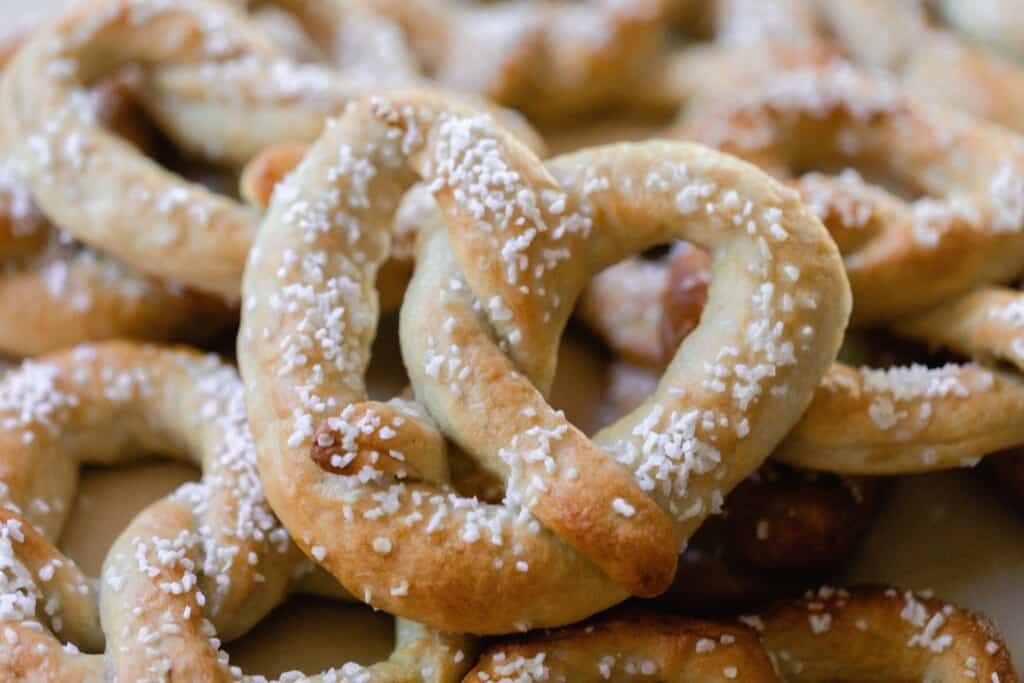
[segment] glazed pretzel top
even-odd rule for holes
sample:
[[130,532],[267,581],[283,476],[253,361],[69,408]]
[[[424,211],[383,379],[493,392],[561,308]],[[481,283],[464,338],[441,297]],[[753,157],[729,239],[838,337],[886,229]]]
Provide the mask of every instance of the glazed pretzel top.
[[[570,621],[635,593],[662,591],[672,574],[679,545],[760,460],[804,408],[809,392],[837,349],[849,297],[833,245],[791,192],[750,168],[697,147],[675,144],[609,147],[553,160],[548,170],[488,117],[431,94],[413,94],[360,100],[330,128],[276,192],[247,267],[239,354],[269,498],[302,547],[367,602],[455,630],[495,632]],[[592,273],[632,251],[678,237],[686,216],[686,234],[719,250],[717,263],[744,292],[712,291],[715,312],[681,351],[655,398],[591,442],[544,402],[555,369],[554,350],[576,297]],[[373,275],[388,253],[389,227],[401,194],[417,178],[428,180],[447,217],[421,236],[417,270],[402,309],[402,348],[416,396],[442,432],[507,484],[505,506],[485,505],[439,486],[425,472],[445,473],[444,441],[422,411],[407,404],[366,403],[362,378],[377,317]]]

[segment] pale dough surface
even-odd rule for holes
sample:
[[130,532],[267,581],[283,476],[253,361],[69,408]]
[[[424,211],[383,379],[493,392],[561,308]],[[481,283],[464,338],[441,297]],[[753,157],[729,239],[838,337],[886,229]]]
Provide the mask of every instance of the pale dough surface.
[[[994,497],[990,488],[970,472],[903,478],[892,486],[873,532],[848,576],[850,582],[890,583],[917,589],[933,588],[938,596],[988,613],[1000,626],[1020,670],[1024,668],[1024,517]],[[349,659],[370,663],[385,656],[391,644],[390,619],[369,609],[314,600],[293,599],[240,641],[228,647],[234,661],[249,672],[270,675],[289,669],[316,671]],[[96,573],[108,545],[136,512],[197,473],[174,463],[110,470],[85,470],[74,512],[62,542],[62,547],[88,571]],[[563,409],[582,428],[592,428],[604,359],[589,349],[587,339],[571,336],[564,345],[553,404]],[[371,379],[380,396],[392,396],[403,383],[394,327],[384,330]],[[0,36],[67,3],[63,0],[0,0]],[[595,133],[568,133],[565,141],[552,147],[572,148],[584,141],[609,139],[611,129],[604,125]],[[628,126],[623,137],[638,137],[637,130]]]

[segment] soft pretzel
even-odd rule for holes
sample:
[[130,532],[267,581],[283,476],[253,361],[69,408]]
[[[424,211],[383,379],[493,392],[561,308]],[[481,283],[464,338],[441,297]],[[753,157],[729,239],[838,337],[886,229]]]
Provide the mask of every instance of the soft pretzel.
[[[358,595],[377,606],[454,630],[493,632],[570,622],[622,599],[627,593],[656,594],[670,581],[679,545],[733,485],[746,475],[804,407],[804,396],[836,350],[848,297],[834,247],[792,194],[745,165],[686,144],[611,147],[552,160],[550,176],[531,153],[494,126],[492,119],[433,96],[412,94],[359,101],[325,134],[276,192],[247,269],[239,354],[269,498],[303,547]],[[681,228],[670,216],[693,215],[687,234],[719,246],[719,255],[744,253],[743,266],[730,265],[746,293],[712,292],[744,326],[722,332],[714,318],[685,346],[654,399],[590,442],[547,406],[542,396],[554,373],[554,347],[578,293],[591,274],[622,253],[665,241]],[[419,176],[432,182],[454,236],[438,226],[421,236],[416,271],[402,310],[402,351],[416,395],[443,432],[507,483],[505,506],[483,505],[409,474],[437,470],[444,453],[435,428],[406,405],[366,403],[362,379],[377,311],[371,283],[388,252],[388,227],[402,192]],[[375,450],[377,466],[347,469],[364,451],[364,428],[394,441],[395,455]],[[757,239],[729,222],[746,211],[753,232],[765,231],[770,262],[756,250]],[[326,472],[310,457],[313,446],[336,448],[337,466]],[[755,374],[733,379],[728,368],[742,362]],[[714,378],[701,376],[702,358],[722,369]],[[719,417],[713,424],[692,422],[705,410]],[[777,304],[787,295],[797,304],[790,311]],[[632,196],[619,192],[626,185],[642,190]],[[724,345],[737,356],[718,356]]]
[[535,633],[514,641],[492,645],[465,679],[463,683],[548,681],[553,682],[600,683],[604,681],[662,681],[669,683],[747,681],[754,683],[778,681],[770,660],[753,632],[746,627],[675,617],[625,613],[605,617],[548,633]]
[[[972,363],[931,369],[917,365],[879,369],[834,365],[822,380],[806,413],[772,454],[773,458],[801,468],[859,475],[906,473],[974,466],[983,456],[1023,444],[1024,434],[1017,416],[1024,407],[1024,383],[1018,374],[996,371]],[[662,321],[634,329],[634,336],[604,335],[614,350],[635,355],[640,351],[646,364],[658,367],[665,362],[663,349],[676,347],[700,321],[710,273],[706,263],[691,249],[676,247],[670,264],[648,265],[660,269],[660,289],[629,290],[629,311],[642,311],[649,319]],[[1013,303],[1018,296],[1010,293],[997,310],[1001,320],[978,322],[993,312],[977,304],[972,314],[968,303],[985,300],[983,294],[970,293],[895,323],[897,331],[933,344],[976,353],[978,359],[995,358],[1012,349],[1017,334]],[[885,220],[898,200],[881,189],[867,185],[857,174],[846,172],[835,178],[814,174],[802,177],[796,185],[811,208],[825,223],[845,254],[860,249],[885,229]],[[612,314],[604,314],[594,327],[601,334]],[[617,303],[616,299],[592,302],[597,310]],[[603,284],[610,292],[616,289],[615,279]],[[620,277],[613,270],[604,277]]]
[[[109,257],[77,243],[51,225],[35,205],[19,162],[12,154],[0,153],[0,300],[5,302],[0,319],[0,351],[17,355],[30,355],[90,340],[118,337],[207,340],[218,334],[232,317],[215,301],[168,282],[147,278]],[[139,126],[137,112],[130,105],[123,79],[101,84],[88,100],[97,118],[142,148],[150,144],[150,133]],[[8,55],[0,55],[0,69],[4,66]]]
[[[4,511],[0,512],[0,576],[4,598],[0,668],[6,680],[143,680],[148,676],[169,680],[239,680],[240,672],[230,667],[219,641],[239,637],[282,601],[304,573],[301,557],[267,505],[257,472],[253,443],[247,425],[241,384],[235,371],[213,357],[187,351],[110,342],[93,347],[85,346],[26,363],[0,381],[0,437],[5,444],[0,476]],[[135,458],[140,451],[190,459],[203,468],[203,478],[145,509],[117,539],[104,564],[96,609],[90,581],[50,544],[59,535],[72,501],[80,463],[110,464]],[[457,650],[470,647],[467,641],[400,624],[399,646],[391,662],[375,668],[372,680],[455,680],[466,665],[458,663]],[[348,664],[322,680],[338,680],[367,670]],[[434,674],[420,674],[429,665]]]
[[141,64],[203,61],[269,53],[261,39],[228,12],[196,0],[171,4],[150,0],[100,0],[80,7],[35,33],[14,57],[3,84],[4,117],[10,139],[18,141],[31,189],[44,214],[79,238],[153,274],[175,278],[229,298],[236,297],[241,268],[256,219],[256,212],[171,175],[86,116],[76,104],[83,87],[132,61]]
[[776,174],[791,178],[795,169],[834,166],[863,166],[881,172],[913,191],[926,195],[911,203],[887,202],[885,228],[876,237],[844,255],[855,301],[854,321],[860,324],[890,320],[965,292],[982,283],[1007,281],[1024,270],[1024,160],[1021,139],[1006,131],[949,111],[924,107],[900,95],[890,84],[862,75],[848,65],[836,64],[825,68],[792,71],[766,83],[762,88],[705,113],[686,124],[680,134],[754,161]]
[[799,599],[742,619],[756,629],[783,679],[792,683],[808,683],[840,680],[852,683],[872,683],[884,680],[974,683],[981,681],[1016,683],[1018,679],[1006,647],[993,624],[983,616],[936,599],[890,588],[823,588]]
[[[983,616],[932,598],[890,588],[824,588],[758,613],[739,617],[753,632],[727,624],[635,613],[615,614],[545,634],[539,633],[490,646],[466,681],[705,681],[785,681],[789,683],[822,683],[839,680],[854,683],[873,683],[883,680],[909,681],[1017,683],[1018,679],[1007,650],[994,626]],[[764,653],[772,664],[765,667]]]
[[[35,33],[19,52],[5,81],[5,118],[12,139],[28,141],[17,150],[27,172],[28,183],[43,212],[59,226],[148,273],[169,277],[231,300],[237,299],[242,268],[258,215],[251,209],[171,174],[99,126],[79,108],[81,88],[129,63],[153,67],[140,73],[139,93],[147,110],[176,143],[203,156],[239,163],[271,142],[315,139],[328,115],[340,110],[355,91],[349,81],[336,78],[328,69],[282,61],[259,34],[228,9],[198,0],[169,4],[153,0],[95,0]],[[161,33],[176,37],[174,41],[145,40]],[[69,73],[60,71],[69,64],[78,66]]]

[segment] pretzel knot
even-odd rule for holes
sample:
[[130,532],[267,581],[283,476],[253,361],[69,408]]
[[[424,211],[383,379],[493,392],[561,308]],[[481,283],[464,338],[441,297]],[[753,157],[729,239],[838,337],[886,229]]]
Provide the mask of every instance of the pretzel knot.
[[[683,543],[732,488],[755,468],[805,409],[811,390],[834,356],[847,315],[848,290],[835,247],[795,194],[749,166],[700,147],[675,142],[606,147],[558,158],[545,165],[487,116],[433,94],[413,93],[357,101],[325,133],[276,191],[246,268],[239,357],[268,500],[301,547],[363,599],[383,609],[453,631],[492,633],[572,622],[632,595],[654,595],[667,588]],[[655,395],[637,410],[589,440],[547,403],[559,338],[577,297],[591,275],[630,252],[685,236],[713,248],[715,268],[731,286],[712,286],[706,319],[682,347]],[[415,273],[402,307],[400,343],[417,401],[367,402],[364,378],[378,313],[373,284],[377,269],[389,255],[390,224],[403,193],[417,180],[427,181],[443,211],[422,227]],[[446,439],[507,485],[500,506],[465,497],[444,483]],[[389,444],[416,444],[421,450],[399,450]]]
[[[254,446],[247,424],[242,385],[235,370],[210,355],[120,342],[76,349],[25,363],[0,382],[0,435],[6,455],[0,467],[0,586],[4,599],[0,622],[0,667],[4,680],[40,675],[39,680],[127,681],[158,680],[205,681],[240,679],[219,644],[242,635],[302,584],[309,567],[269,508],[256,469]],[[202,468],[202,478],[144,509],[118,538],[104,562],[101,579],[95,584],[53,546],[70,509],[80,463],[108,464],[134,459],[140,450],[190,460]],[[403,623],[395,662],[383,665],[397,675],[431,665],[441,680],[451,680],[465,667],[454,656],[468,641]],[[324,680],[368,680],[365,667],[346,664]]]

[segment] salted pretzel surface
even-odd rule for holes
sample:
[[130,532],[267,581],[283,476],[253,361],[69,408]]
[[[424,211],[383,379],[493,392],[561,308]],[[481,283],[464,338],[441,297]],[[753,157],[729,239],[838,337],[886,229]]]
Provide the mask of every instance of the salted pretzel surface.
[[1014,683],[1019,680],[1005,645],[991,621],[979,614],[913,591],[870,587],[844,589],[826,587],[807,594],[801,598],[740,619],[757,630],[783,679],[797,683],[841,680],[853,683],[871,683],[879,680]]
[[[745,166],[692,146],[671,144],[612,147],[552,160],[549,171],[486,116],[426,93],[361,100],[330,128],[275,194],[247,269],[239,354],[269,498],[302,547],[370,604],[456,630],[494,632],[572,621],[634,593],[651,595],[665,589],[674,568],[678,545],[759,460],[765,446],[783,434],[780,425],[803,410],[803,397],[834,354],[845,314],[846,288],[833,246],[791,193]],[[590,442],[543,401],[554,370],[554,347],[580,290],[592,273],[622,253],[668,240],[678,215],[693,216],[692,237],[714,244],[745,294],[712,293],[712,301],[735,300],[723,318],[698,330],[652,401]],[[438,427],[405,404],[366,403],[362,380],[377,313],[372,279],[388,253],[389,225],[402,192],[418,178],[429,181],[448,223],[421,235],[417,270],[402,309],[402,347],[415,394]],[[443,470],[444,452],[437,428],[507,484],[505,505],[485,505],[437,486],[425,472]],[[327,472],[310,457],[313,448],[334,448]],[[712,378],[701,376],[702,358],[722,369]],[[755,370],[734,379],[729,370],[736,362]]]
[[[189,351],[116,342],[82,347],[27,362],[0,380],[0,437],[6,444],[0,470],[3,511],[0,515],[0,572],[5,608],[1,617],[0,668],[7,680],[180,680],[185,681],[256,680],[231,667],[219,644],[243,634],[296,589],[309,569],[266,503],[260,482],[238,374],[214,357]],[[53,546],[68,514],[81,463],[108,464],[136,459],[140,452],[183,458],[201,466],[202,478],[145,509],[118,538],[108,555],[97,587]],[[352,664],[323,674],[322,681],[455,681],[465,668],[456,655],[461,646],[469,654],[469,641],[400,623],[398,650],[390,662],[368,669]]]
[[[778,596],[789,595],[809,585],[820,584],[848,562],[874,521],[880,489],[875,480],[799,470],[769,460],[726,496],[721,513],[708,518],[687,545],[671,588],[656,600],[659,607],[669,605],[681,614],[723,615],[765,604]],[[601,403],[601,422],[608,422],[634,409],[656,390],[660,370],[618,361],[609,366],[606,390]],[[672,343],[676,347],[700,320],[699,309],[685,327],[675,331]],[[658,302],[657,298],[642,300],[652,309],[674,319],[671,302]],[[673,260],[688,263],[695,253],[707,258],[706,253],[691,245]],[[615,340],[608,341],[610,347],[616,351]],[[706,299],[707,281],[701,289]]]
[[739,618],[749,629],[728,624],[638,613],[613,614],[549,633],[537,633],[490,646],[466,681],[679,681],[785,681],[789,683],[907,681],[1014,683],[1019,680],[1012,666],[1009,653],[993,625],[985,617],[930,597],[893,589],[825,587],[799,598]]

